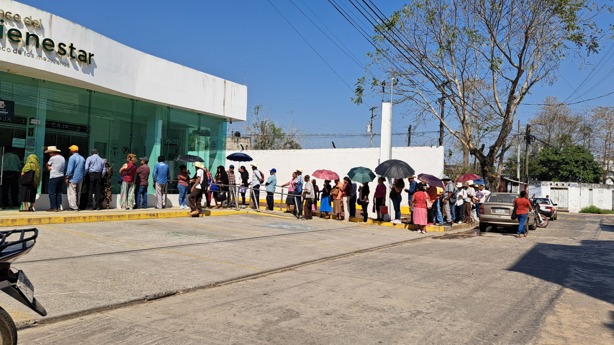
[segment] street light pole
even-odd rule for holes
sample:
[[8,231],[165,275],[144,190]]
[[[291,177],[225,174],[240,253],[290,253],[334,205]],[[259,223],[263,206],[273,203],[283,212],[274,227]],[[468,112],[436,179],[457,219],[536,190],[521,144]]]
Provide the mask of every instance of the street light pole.
[[377,107],[372,107],[369,109],[371,112],[370,122],[369,126],[370,138],[370,142],[369,147],[372,147],[373,143],[374,132],[373,129],[374,112],[374,111],[376,108]]

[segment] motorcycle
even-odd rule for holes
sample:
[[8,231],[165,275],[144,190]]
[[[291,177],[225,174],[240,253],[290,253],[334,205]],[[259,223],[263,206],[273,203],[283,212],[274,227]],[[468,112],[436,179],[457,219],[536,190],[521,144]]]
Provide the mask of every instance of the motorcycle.
[[534,224],[536,227],[545,228],[548,226],[549,222],[549,218],[546,213],[546,212],[541,209],[540,205],[535,200],[532,201],[533,206],[533,210],[535,222]]
[[[36,312],[42,316],[46,316],[47,312],[34,296],[34,287],[23,271],[11,269],[11,263],[17,258],[28,253],[33,247],[36,242],[38,234],[38,228],[4,231],[0,231],[0,289],[7,294]],[[17,329],[13,320],[6,310],[0,307],[0,344],[17,344]]]

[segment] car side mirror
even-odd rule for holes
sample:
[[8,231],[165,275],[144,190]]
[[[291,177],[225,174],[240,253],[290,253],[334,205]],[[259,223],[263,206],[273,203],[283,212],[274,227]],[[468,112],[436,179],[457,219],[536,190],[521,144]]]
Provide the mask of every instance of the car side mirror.
[[553,206],[557,206],[557,204],[553,204]]

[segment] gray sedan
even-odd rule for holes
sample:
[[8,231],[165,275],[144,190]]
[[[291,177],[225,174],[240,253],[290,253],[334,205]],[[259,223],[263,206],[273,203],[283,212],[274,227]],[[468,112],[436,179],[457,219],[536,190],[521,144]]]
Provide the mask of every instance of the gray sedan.
[[[513,200],[519,196],[515,193],[491,193],[488,199],[481,206],[479,212],[479,221],[480,231],[486,231],[489,226],[498,227],[496,226],[507,227],[518,227],[518,220],[511,220],[511,214],[513,210]],[[528,229],[533,230],[536,228],[534,215],[530,212],[527,222]]]

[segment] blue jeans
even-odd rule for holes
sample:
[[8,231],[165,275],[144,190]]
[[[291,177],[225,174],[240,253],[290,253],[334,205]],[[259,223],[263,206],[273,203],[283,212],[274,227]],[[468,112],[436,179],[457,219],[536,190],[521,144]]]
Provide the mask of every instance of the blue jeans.
[[179,205],[182,206],[186,206],[186,197],[189,187],[184,186],[180,184],[178,185],[179,195]]
[[526,226],[526,222],[528,217],[528,214],[518,214],[519,225],[517,234],[519,235],[522,234],[526,234],[527,230]]
[[436,221],[438,224],[442,224],[443,222],[443,217],[441,209],[441,205],[440,200],[436,200],[434,203],[434,207],[436,208]]
[[136,208],[147,208],[147,192],[148,186],[138,186],[138,188],[136,198]]
[[400,220],[401,218],[401,203],[402,199],[399,194],[399,197],[397,198],[391,199],[392,202],[395,210],[395,218],[393,219]]
[[64,178],[62,175],[62,177],[50,178],[48,185],[48,192],[50,203],[50,208],[59,210],[62,203],[62,186]]
[[452,222],[456,221],[456,208],[455,203],[449,202],[450,206],[451,220],[448,221]]

